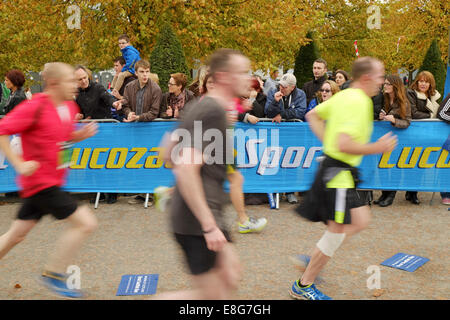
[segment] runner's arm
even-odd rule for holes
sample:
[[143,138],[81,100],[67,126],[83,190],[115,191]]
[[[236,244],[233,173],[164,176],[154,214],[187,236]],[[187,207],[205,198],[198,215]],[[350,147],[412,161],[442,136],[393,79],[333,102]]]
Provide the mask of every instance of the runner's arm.
[[24,161],[23,158],[15,153],[10,146],[10,137],[7,135],[0,135],[0,150],[3,151],[6,157],[18,174],[28,176],[34,173],[39,167],[39,163],[35,161]]
[[85,125],[80,129],[72,132],[72,136],[71,141],[75,143],[76,143],[91,137],[95,135],[98,131],[98,127],[97,123],[93,122],[89,123],[90,124]]
[[392,132],[390,132],[380,138],[374,143],[361,144],[357,142],[349,135],[345,133],[340,133],[338,137],[338,148],[340,152],[351,154],[360,155],[365,155],[382,153],[392,151],[396,147],[397,143],[397,136],[392,136]]
[[5,155],[8,160],[13,167],[16,168],[24,161],[21,156],[20,156],[13,151],[10,145],[10,136],[6,135],[0,135],[0,149]]

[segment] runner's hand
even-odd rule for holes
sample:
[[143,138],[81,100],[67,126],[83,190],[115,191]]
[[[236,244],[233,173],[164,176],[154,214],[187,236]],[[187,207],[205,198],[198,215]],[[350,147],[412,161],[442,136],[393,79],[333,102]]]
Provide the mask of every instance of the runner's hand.
[[91,137],[98,133],[98,126],[96,122],[92,122],[82,127],[79,131],[79,139],[80,137],[82,141],[83,140]]
[[31,176],[40,166],[40,164],[36,161],[32,161],[25,161],[20,163],[16,169],[16,170],[20,175],[27,176]]
[[392,136],[392,132],[389,132],[383,136],[378,139],[375,143],[377,148],[378,153],[382,153],[389,152],[393,150],[394,150],[397,145],[398,141],[397,136]]
[[216,227],[211,231],[209,232],[204,234],[205,239],[209,250],[217,252],[222,250],[224,245],[228,242],[227,241],[224,235],[221,230],[217,227]]

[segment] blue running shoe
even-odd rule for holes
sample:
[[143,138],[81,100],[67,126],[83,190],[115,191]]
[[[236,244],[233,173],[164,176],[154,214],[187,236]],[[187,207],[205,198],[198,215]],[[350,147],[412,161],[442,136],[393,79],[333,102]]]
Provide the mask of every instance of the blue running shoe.
[[328,296],[327,296],[317,289],[314,284],[311,285],[305,288],[300,287],[298,283],[298,281],[295,281],[291,288],[289,292],[291,296],[295,299],[316,300],[332,300],[332,298]]
[[73,289],[68,289],[66,282],[66,276],[57,274],[52,274],[52,276],[49,276],[44,273],[44,274],[40,276],[40,280],[42,284],[55,294],[62,297],[67,298],[74,299],[83,297],[83,293],[79,290]]

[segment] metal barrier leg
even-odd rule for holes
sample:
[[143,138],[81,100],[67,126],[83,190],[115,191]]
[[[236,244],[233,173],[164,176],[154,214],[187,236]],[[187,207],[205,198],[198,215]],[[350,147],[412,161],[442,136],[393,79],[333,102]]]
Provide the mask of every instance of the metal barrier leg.
[[281,194],[277,193],[276,194],[276,209],[279,209],[279,204],[280,196],[279,195]]
[[432,202],[434,198],[435,192],[433,192],[432,195],[430,202],[430,207],[432,204]]
[[146,193],[145,201],[144,206],[146,208],[148,208],[149,197],[149,193]]
[[99,202],[100,198],[100,193],[99,191],[96,195],[96,198],[94,208],[97,209],[98,207]]

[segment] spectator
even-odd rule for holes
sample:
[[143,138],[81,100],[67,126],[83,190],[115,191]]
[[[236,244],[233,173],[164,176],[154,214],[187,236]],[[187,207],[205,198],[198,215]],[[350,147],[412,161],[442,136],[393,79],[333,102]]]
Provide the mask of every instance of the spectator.
[[207,73],[204,78],[202,87],[200,91],[202,92],[202,95],[200,99],[202,99],[207,93],[208,92],[213,89],[214,85],[214,83],[213,78],[212,78],[210,73]]
[[278,86],[268,92],[265,108],[265,113],[268,117],[273,119],[273,122],[281,122],[282,119],[288,120],[293,119],[298,119],[303,121],[306,111],[306,96],[304,92],[296,87],[296,77],[292,74],[289,73],[282,76]]
[[199,97],[205,94],[201,91],[203,87],[205,77],[208,72],[208,67],[204,65],[201,65],[199,69],[195,78],[188,88],[190,91],[194,93],[195,97]]
[[0,115],[5,115],[4,108],[8,102],[9,101],[10,91],[6,86],[5,82],[0,82]]
[[[111,110],[115,98],[110,94],[107,91],[102,85],[90,79],[89,74],[89,70],[83,66],[79,65],[75,67],[75,77],[77,81],[78,93],[75,101],[78,105],[80,109],[80,113],[77,118],[80,119],[108,119],[112,118]],[[100,198],[101,202],[105,200],[109,204],[117,203],[117,194],[112,193],[106,194],[101,193]],[[91,199],[91,203],[95,203],[95,198]]]
[[[116,99],[121,100],[123,97],[124,91],[127,84],[137,79],[136,75],[132,74],[132,75],[126,77],[123,81],[123,83],[121,87],[117,88],[116,92],[114,89],[111,93]],[[126,62],[122,55],[118,57],[114,59],[114,65],[115,77],[113,78],[117,79],[118,76],[123,69],[126,64]],[[114,79],[113,82],[114,84]]]
[[[292,74],[289,73],[282,76],[278,86],[270,91],[267,97],[267,101],[265,107],[265,112],[268,118],[272,118],[272,122],[280,123],[282,119],[288,120],[295,119],[303,120],[306,112],[306,96],[304,92],[296,87],[296,77]],[[286,193],[287,201],[292,204],[298,203],[295,193]]]
[[251,86],[249,96],[246,103],[252,107],[248,108],[252,110],[242,113],[238,114],[238,120],[242,122],[250,123],[255,124],[259,121],[259,118],[264,118],[265,116],[264,112],[265,104],[267,99],[263,92],[263,88],[260,81],[254,76],[251,81]]
[[[396,75],[390,75],[386,77],[384,84],[384,106],[379,115],[379,119],[385,121],[389,121],[394,127],[404,129],[409,127],[411,120],[411,110],[409,102],[406,96],[406,89],[401,78]],[[381,197],[373,202],[382,207],[391,206],[395,198],[396,191],[382,191]]]
[[419,119],[436,118],[439,105],[437,101],[441,96],[439,92],[436,89],[435,81],[434,77],[430,72],[426,71],[421,71],[417,76],[410,88],[407,92],[409,100],[411,104],[412,119]]
[[118,94],[120,88],[121,88],[126,77],[132,76],[135,72],[135,64],[141,59],[139,51],[131,45],[129,37],[125,33],[118,38],[119,46],[123,56],[125,63],[120,73],[115,75],[112,84],[112,91],[114,95]]
[[81,116],[78,118],[91,119],[111,119],[111,108],[115,99],[111,94],[109,94],[103,86],[89,79],[89,75],[87,69],[83,66],[79,65],[75,67],[75,75],[78,85],[78,94],[75,102],[80,106]]
[[316,94],[316,98],[312,99],[308,106],[306,113],[313,109],[314,107],[330,98],[335,94],[340,91],[340,89],[336,82],[335,82],[331,80],[326,80],[323,84],[321,88]]
[[341,91],[343,89],[342,86],[345,82],[347,82],[350,78],[349,74],[345,71],[343,70],[337,70],[335,73],[335,80],[336,84],[340,87]]
[[[436,118],[439,107],[437,101],[440,97],[440,93],[436,89],[434,76],[429,71],[421,71],[416,77],[410,88],[407,92],[408,99],[411,105],[411,111],[412,119],[423,119]],[[408,191],[405,195],[406,200],[418,205],[420,202],[417,196],[417,192]]]
[[[438,112],[437,117],[445,122],[450,124],[450,94],[448,94],[446,98],[441,102]],[[441,192],[442,204],[446,205],[450,205],[450,192]],[[450,140],[450,134],[449,136],[448,140],[449,138]]]
[[263,90],[263,93],[267,96],[270,91],[274,89],[278,86],[277,77],[278,79],[279,72],[277,69],[273,69],[270,73],[269,77],[266,79]]
[[5,114],[7,114],[11,111],[19,104],[23,101],[27,99],[22,87],[25,82],[25,77],[22,71],[14,69],[6,73],[5,78],[5,83],[6,87],[10,90],[10,94],[9,99],[4,108]]
[[325,60],[319,58],[319,59],[315,60],[313,64],[313,71],[314,79],[310,81],[305,83],[302,88],[306,95],[307,100],[306,105],[309,105],[310,102],[315,96],[322,86],[322,85],[327,78],[327,64]]
[[160,87],[150,79],[150,63],[145,60],[139,60],[135,66],[138,79],[130,83],[126,86],[123,99],[115,102],[114,107],[118,110],[123,109],[123,112],[127,118],[123,122],[132,122],[136,121],[141,122],[147,122],[156,119],[159,115],[162,93]]
[[185,105],[191,101],[195,99],[194,93],[187,89],[186,88],[187,82],[187,78],[185,74],[181,73],[171,74],[168,85],[169,92],[165,93],[162,95],[160,111],[160,117],[166,119],[175,118],[179,118],[180,112],[182,112]]

